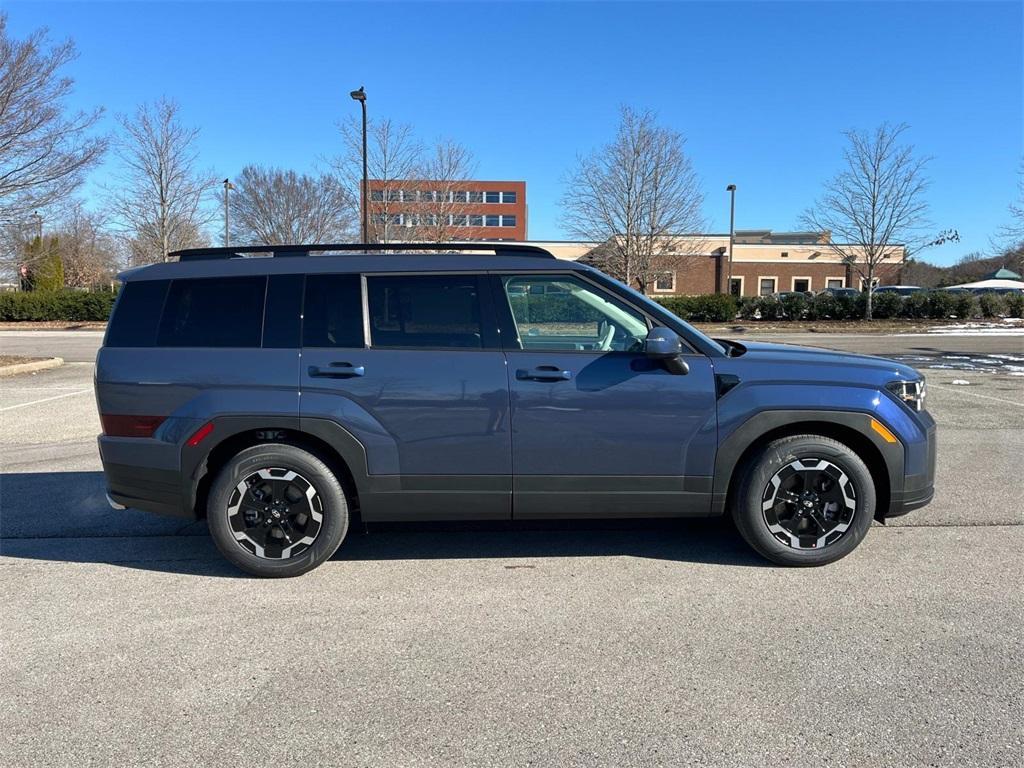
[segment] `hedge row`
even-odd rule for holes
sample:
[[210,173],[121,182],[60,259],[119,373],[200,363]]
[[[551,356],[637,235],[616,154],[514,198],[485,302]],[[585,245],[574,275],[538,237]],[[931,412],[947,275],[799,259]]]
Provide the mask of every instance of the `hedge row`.
[[0,294],[0,321],[105,321],[109,318],[117,294],[110,292],[91,292],[62,290],[57,291],[8,292]]
[[[878,293],[873,296],[872,314],[875,319],[905,318],[910,319],[946,319],[952,317],[967,319],[978,317],[991,318],[1002,316],[1021,317],[1024,313],[1024,296],[1017,294],[986,294],[978,295],[937,290],[920,292],[903,297],[893,293]],[[739,313],[743,319],[752,320],[828,319],[837,320],[861,319],[865,316],[866,294],[850,297],[821,294],[813,297],[795,295],[782,298],[766,297],[747,298],[742,300]]]
[[736,318],[738,309],[738,304],[735,298],[729,295],[721,294],[707,294],[709,295],[687,296],[655,297],[657,301],[674,314],[684,320],[698,322],[728,322]]

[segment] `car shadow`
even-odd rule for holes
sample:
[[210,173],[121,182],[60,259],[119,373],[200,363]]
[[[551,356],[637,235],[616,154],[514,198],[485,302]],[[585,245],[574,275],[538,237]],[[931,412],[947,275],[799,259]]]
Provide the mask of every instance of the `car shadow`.
[[[224,577],[245,577],[219,554],[210,537],[204,520],[195,522],[132,510],[115,511],[107,505],[102,473],[98,472],[0,473],[0,556],[41,561],[102,564],[179,574]],[[333,562],[463,559],[519,559],[573,557],[636,557],[670,561],[753,567],[771,567],[748,548],[727,520],[640,519],[632,520],[581,520],[363,524],[356,519]]]

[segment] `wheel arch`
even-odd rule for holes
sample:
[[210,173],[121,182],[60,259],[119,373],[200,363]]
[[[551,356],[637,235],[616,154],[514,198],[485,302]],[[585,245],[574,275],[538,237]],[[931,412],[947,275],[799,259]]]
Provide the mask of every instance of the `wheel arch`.
[[220,468],[239,452],[252,446],[277,443],[291,445],[309,451],[328,464],[337,477],[349,499],[353,516],[358,520],[360,491],[365,487],[366,473],[365,452],[358,441],[339,424],[321,419],[298,419],[270,417],[242,417],[232,416],[213,420],[214,428],[210,434],[220,439],[199,451],[183,447],[182,466],[187,504],[197,518],[205,517],[207,499],[212,482]]
[[894,490],[902,489],[904,449],[901,443],[886,443],[870,426],[872,415],[862,413],[801,411],[773,411],[759,414],[746,422],[731,434],[721,445],[716,459],[713,501],[713,514],[723,514],[730,509],[744,469],[751,458],[773,440],[800,434],[813,434],[831,438],[848,446],[865,462],[875,483],[877,499],[875,517],[884,520]]

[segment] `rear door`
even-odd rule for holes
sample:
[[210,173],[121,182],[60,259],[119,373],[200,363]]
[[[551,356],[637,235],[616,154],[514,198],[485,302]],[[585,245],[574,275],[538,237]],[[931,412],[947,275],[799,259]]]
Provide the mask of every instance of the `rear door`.
[[643,340],[652,323],[641,311],[578,274],[507,274],[493,279],[495,304],[506,345],[511,396],[514,481],[513,505],[515,518],[582,516],[679,516],[708,514],[717,435],[715,386],[711,363],[703,354],[687,353],[688,375],[674,375],[642,352]]
[[508,418],[509,398],[504,355],[500,349],[486,278],[473,274],[444,274],[312,275],[307,276],[303,328],[301,417],[329,418],[351,432],[365,448],[370,488],[360,498],[364,520],[506,518],[511,516],[511,443]]

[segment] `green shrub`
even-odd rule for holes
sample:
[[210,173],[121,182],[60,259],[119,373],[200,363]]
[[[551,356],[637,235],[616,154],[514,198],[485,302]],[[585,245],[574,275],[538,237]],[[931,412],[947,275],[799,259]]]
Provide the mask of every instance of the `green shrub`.
[[900,295],[889,292],[878,293],[873,295],[872,306],[872,317],[880,319],[889,319],[897,317],[900,313],[903,307],[904,299]]
[[956,297],[945,290],[928,291],[926,295],[928,306],[928,316],[933,319],[947,319],[952,315],[956,314]]
[[90,292],[67,290],[0,293],[0,321],[106,321],[109,317],[117,294],[110,292]]
[[977,297],[971,293],[953,293],[953,313],[960,319],[969,319],[975,316],[978,310]]
[[741,318],[749,320],[778,320],[783,318],[783,305],[779,300],[771,296],[756,297],[748,303],[744,304],[741,310]]
[[692,304],[691,296],[671,296],[669,297],[656,297],[655,300],[669,311],[681,319],[686,320],[691,320]]
[[1004,310],[1004,301],[1001,295],[993,293],[987,293],[979,295],[979,306],[982,317],[987,318],[992,318],[1000,316]]
[[929,299],[927,292],[919,291],[908,296],[902,299],[902,308],[899,316],[914,319],[923,319],[930,316]]
[[1024,317],[1024,293],[1008,293],[1004,298],[1004,305],[1008,316],[1015,318],[1020,318]]
[[782,306],[782,318],[789,320],[799,320],[807,317],[809,301],[806,296],[799,294],[782,296],[780,302]]
[[691,297],[690,306],[690,320],[701,322],[728,322],[734,320],[737,314],[737,305],[734,297],[726,294],[709,294]]

